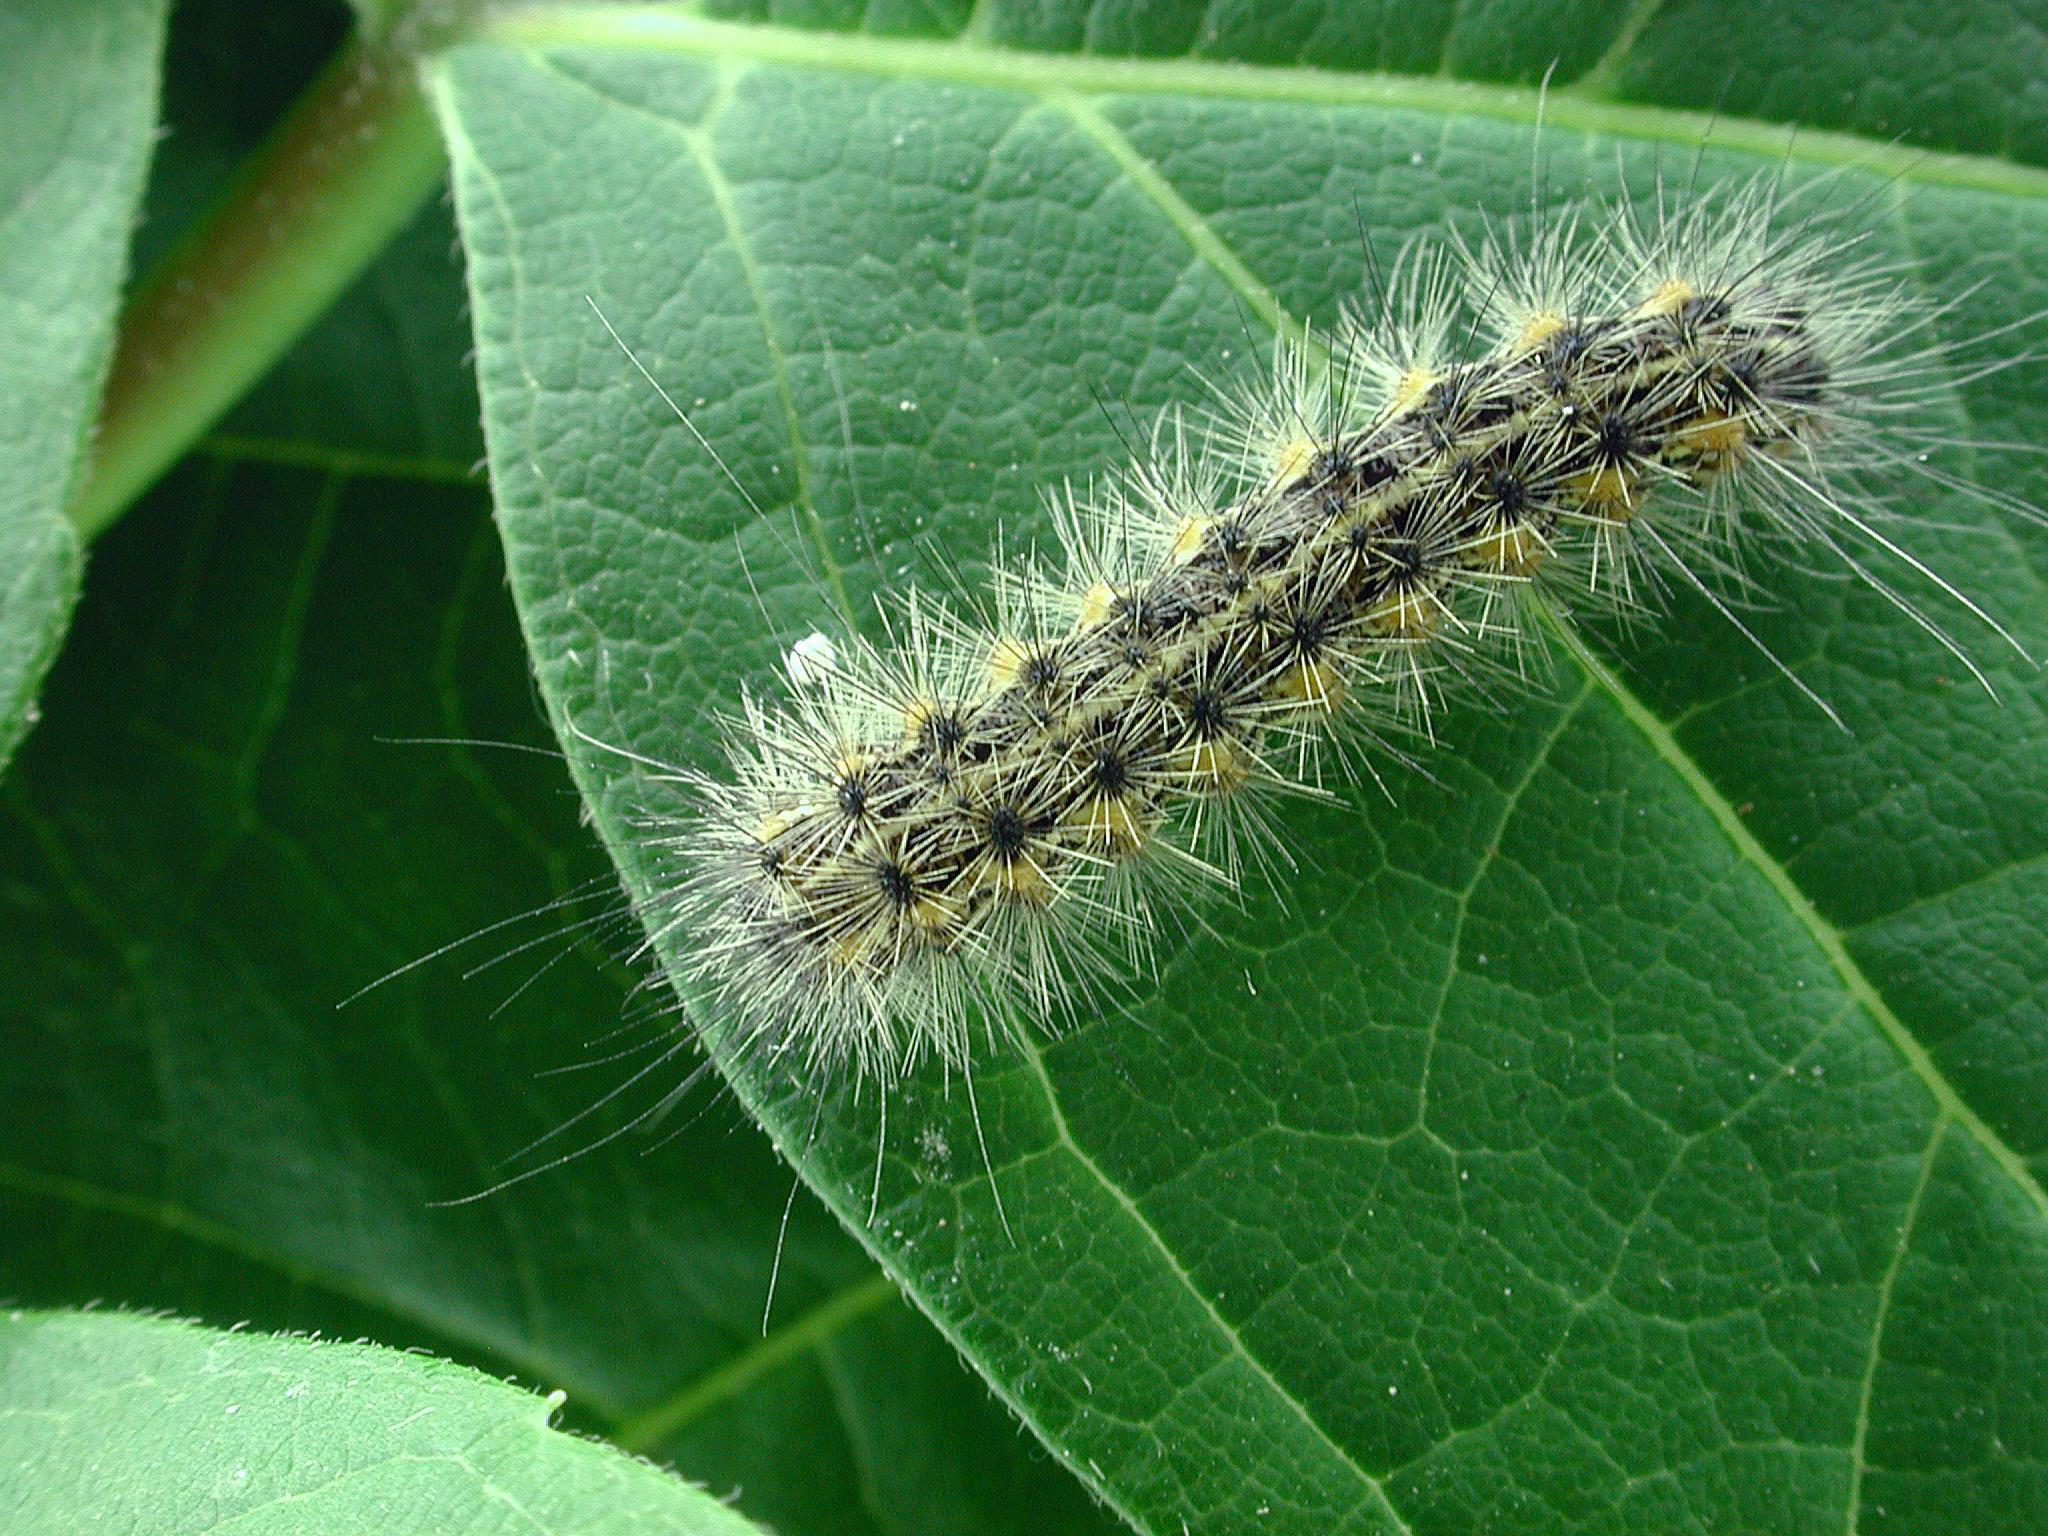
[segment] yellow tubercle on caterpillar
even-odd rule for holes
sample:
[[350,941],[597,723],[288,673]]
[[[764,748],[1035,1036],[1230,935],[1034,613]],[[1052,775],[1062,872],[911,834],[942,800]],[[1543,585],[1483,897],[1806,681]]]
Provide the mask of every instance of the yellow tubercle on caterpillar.
[[1534,525],[1525,521],[1485,531],[1466,548],[1466,562],[1474,568],[1513,579],[1532,578],[1551,554],[1549,544]]
[[1099,793],[1085,800],[1063,820],[1062,826],[1079,835],[1088,851],[1116,859],[1128,858],[1141,851],[1149,836],[1149,827],[1133,808],[1128,797],[1120,794]]
[[1602,466],[1575,473],[1566,479],[1563,488],[1575,500],[1586,515],[1608,523],[1626,523],[1635,517],[1640,504],[1639,475],[1631,469],[1615,466]]
[[1083,592],[1073,628],[1075,633],[1096,627],[1109,618],[1115,611],[1117,606],[1128,594],[1105,582],[1097,581]]
[[966,913],[959,904],[936,895],[924,894],[916,897],[905,912],[908,924],[926,943],[939,948],[949,947],[962,934]]
[[1216,520],[1206,516],[1187,516],[1182,519],[1176,527],[1168,552],[1168,562],[1178,565],[1187,564],[1202,554],[1207,546],[1209,534]]
[[1001,634],[991,645],[983,674],[985,689],[991,693],[1001,692],[1016,686],[1034,653],[1031,647],[1015,636]]
[[1410,411],[1423,402],[1434,388],[1444,380],[1445,375],[1435,369],[1412,367],[1403,372],[1396,381],[1387,406],[1387,414],[1397,416]]
[[910,700],[902,710],[902,741],[907,744],[916,742],[922,737],[937,717],[940,707],[937,701],[928,697],[920,696]]
[[1511,355],[1520,356],[1536,351],[1565,330],[1567,323],[1562,315],[1551,309],[1542,309],[1529,314],[1515,329],[1507,347]]
[[982,887],[993,891],[1001,898],[1024,907],[1041,908],[1049,905],[1057,891],[1044,865],[1028,851],[1022,851],[1013,857],[988,859],[982,866],[978,882]]
[[1189,792],[1199,796],[1218,797],[1229,795],[1244,787],[1250,780],[1255,764],[1249,753],[1229,736],[1190,742],[1181,753],[1181,776]]
[[1309,470],[1319,451],[1319,445],[1308,437],[1295,437],[1284,442],[1271,453],[1272,469],[1269,483],[1277,489],[1291,484]]
[[1394,584],[1367,605],[1361,616],[1362,625],[1370,633],[1388,640],[1415,641],[1424,639],[1433,634],[1443,613],[1443,599],[1430,583],[1402,581]]
[[1699,291],[1692,283],[1682,278],[1672,277],[1661,281],[1646,299],[1631,312],[1631,318],[1649,318],[1676,314],[1689,303],[1699,297]]
[[1269,696],[1276,704],[1293,707],[1293,713],[1316,717],[1334,716],[1348,697],[1349,685],[1344,671],[1333,661],[1300,657],[1274,681]]
[[1737,468],[1750,445],[1752,435],[1748,422],[1742,417],[1711,409],[1703,412],[1675,430],[1672,457],[1684,463],[1695,481],[1706,483],[1723,476]]
[[822,953],[826,961],[841,973],[871,973],[875,968],[878,950],[882,947],[878,931],[870,927],[857,927],[851,930],[832,935],[822,946]]

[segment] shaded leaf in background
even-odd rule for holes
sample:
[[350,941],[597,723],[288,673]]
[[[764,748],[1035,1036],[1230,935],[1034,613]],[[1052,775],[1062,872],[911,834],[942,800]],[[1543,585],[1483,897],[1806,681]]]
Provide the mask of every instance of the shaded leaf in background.
[[[2048,1318],[2040,953],[2031,920],[2048,905],[2042,677],[1983,645],[2003,706],[1965,686],[1939,648],[1867,589],[1778,568],[1767,637],[1849,720],[1836,734],[1725,625],[1685,604],[1660,637],[1616,651],[1621,681],[1562,661],[1555,684],[1506,715],[1453,711],[1430,771],[1331,811],[1289,811],[1292,904],[1259,893],[1168,958],[1157,995],[982,1072],[980,1106],[1016,1245],[998,1224],[962,1094],[927,1073],[895,1104],[875,1251],[1067,1462],[1146,1531],[2034,1531],[2048,1518]],[[1359,281],[1358,220],[1384,250],[1452,215],[1526,203],[1528,97],[1302,74],[1085,67],[958,48],[811,39],[563,12],[502,25],[502,45],[461,48],[435,76],[465,239],[494,482],[519,610],[551,711],[588,736],[667,761],[714,762],[708,717],[806,631],[912,577],[921,547],[967,571],[1041,527],[1036,488],[1118,461],[1099,398],[1140,421],[1234,358],[1275,308],[1326,320]],[[1940,166],[1876,214],[1879,238],[1945,297],[1992,273],[1948,320],[1965,335],[2040,309],[2041,175],[2016,166]],[[1913,545],[2045,649],[2040,534],[1920,487]],[[812,1142],[812,1107],[779,1082],[744,1079],[740,1091],[849,1224],[861,1223],[877,1131],[873,1105],[836,1101]],[[1650,187],[1656,145],[1685,124],[1601,105],[1598,139],[1559,101],[1548,146],[1555,188]],[[757,520],[587,315],[593,294],[770,515]],[[650,792],[596,752],[576,772],[630,880],[648,878],[627,819]],[[1956,397],[1964,436],[2038,436],[2043,399],[2007,375]],[[1996,484],[2040,498],[2031,463],[1996,459]],[[1707,181],[1778,163],[1716,151]],[[2010,984],[1995,1016],[1981,1010],[1986,968]]]
[[[342,997],[437,946],[596,881],[600,907],[615,887],[556,760],[530,753],[395,745],[391,737],[474,737],[545,749],[480,490],[203,459],[187,465],[96,548],[93,581],[0,816],[0,1097],[0,1295],[41,1306],[103,1301],[421,1347],[569,1395],[568,1422],[674,1464],[788,1536],[863,1536],[902,1528],[1021,1534],[1042,1514],[1077,1532],[1111,1528],[812,1201],[793,1208],[770,1337],[761,1338],[762,1305],[790,1178],[731,1102],[697,1096],[654,1135],[627,1137],[480,1203],[438,1207],[496,1182],[517,1150],[572,1118],[632,1069],[610,1052],[666,1038],[664,1021],[615,1039],[632,973],[607,964],[607,945],[543,946],[467,982],[463,966],[556,931],[564,917],[500,934],[336,1011]],[[573,1150],[622,1125],[615,1109],[550,1145]],[[544,974],[501,1014],[495,1007],[544,965]]]
[[82,552],[64,510],[81,468],[112,344],[114,313],[154,128],[163,0],[12,0],[0,8],[0,101],[7,104],[7,131],[0,143],[0,769],[32,720],[36,689],[59,644],[80,583]]
[[144,1534],[231,1529],[246,1536],[278,1536],[317,1531],[376,1530],[386,1536],[503,1529],[555,1536],[756,1536],[760,1531],[712,1496],[611,1449],[550,1429],[553,1403],[460,1366],[368,1345],[232,1334],[141,1316],[17,1313],[0,1317],[0,1466],[0,1523],[18,1532],[112,1529]]

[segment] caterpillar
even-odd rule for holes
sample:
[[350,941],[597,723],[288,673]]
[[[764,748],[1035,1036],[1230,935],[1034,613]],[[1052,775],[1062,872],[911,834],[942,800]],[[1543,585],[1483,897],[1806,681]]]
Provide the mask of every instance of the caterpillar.
[[1839,211],[1798,211],[1778,178],[1721,191],[1601,208],[1414,247],[1330,333],[1281,343],[1266,377],[1206,410],[1169,412],[1131,463],[1092,486],[1047,491],[1058,548],[999,563],[990,591],[963,603],[912,590],[882,607],[880,639],[814,637],[790,655],[786,688],[746,692],[726,723],[723,771],[672,770],[692,809],[642,817],[648,846],[671,867],[641,914],[651,935],[687,934],[686,978],[727,1042],[886,1085],[930,1055],[965,1068],[977,1049],[1062,1020],[1107,981],[1133,975],[1201,888],[1286,861],[1273,821],[1278,796],[1322,794],[1329,764],[1352,776],[1417,751],[1448,692],[1512,690],[1587,609],[1646,619],[1677,589],[1701,593],[1742,630],[1751,556],[1766,544],[1825,553],[1880,590],[1979,676],[1967,653],[1895,581],[1889,566],[1929,583],[2015,645],[1991,617],[1893,538],[1886,523],[1911,513],[1872,486],[1896,469],[2039,519],[2038,510],[1955,478],[1928,458],[1927,401],[1955,376],[1957,353],[1933,339],[1940,315]]

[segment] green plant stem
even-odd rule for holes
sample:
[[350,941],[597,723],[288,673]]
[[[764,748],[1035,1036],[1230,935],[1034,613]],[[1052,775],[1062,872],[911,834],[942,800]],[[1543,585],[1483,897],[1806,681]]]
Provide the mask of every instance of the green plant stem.
[[412,59],[355,42],[343,47],[310,85],[208,216],[140,282],[123,316],[92,463],[70,513],[84,539],[96,537],[201,437],[335,299],[413,215],[443,174],[444,156],[419,90]]

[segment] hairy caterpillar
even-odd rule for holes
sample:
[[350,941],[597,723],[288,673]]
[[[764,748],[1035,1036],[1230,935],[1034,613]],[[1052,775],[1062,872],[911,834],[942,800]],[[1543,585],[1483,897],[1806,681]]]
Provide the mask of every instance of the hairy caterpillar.
[[1928,463],[1918,413],[1955,361],[1932,341],[1938,310],[1918,300],[1840,210],[1787,215],[1790,198],[1767,178],[1733,191],[1569,215],[1528,231],[1410,251],[1374,303],[1347,316],[1327,350],[1310,338],[1280,348],[1269,380],[1206,423],[1168,416],[1139,460],[1096,489],[1051,494],[1061,549],[1004,566],[990,595],[966,611],[912,592],[884,612],[885,642],[852,639],[793,658],[785,697],[747,696],[729,724],[725,773],[675,772],[697,809],[645,817],[647,840],[673,867],[642,915],[651,934],[687,934],[690,977],[726,1042],[888,1083],[930,1053],[953,1065],[1035,1021],[1053,1024],[1101,977],[1130,973],[1194,887],[1285,859],[1269,817],[1275,794],[1319,792],[1325,750],[1353,765],[1420,732],[1445,689],[1513,685],[1530,639],[1579,603],[1644,615],[1674,586],[1704,593],[1740,628],[1746,551],[1769,541],[1831,553],[1970,664],[1966,654],[1872,560],[1889,560],[1997,626],[1886,532],[1886,519],[1910,514],[1869,490],[1865,472],[1900,469],[2037,517]]

